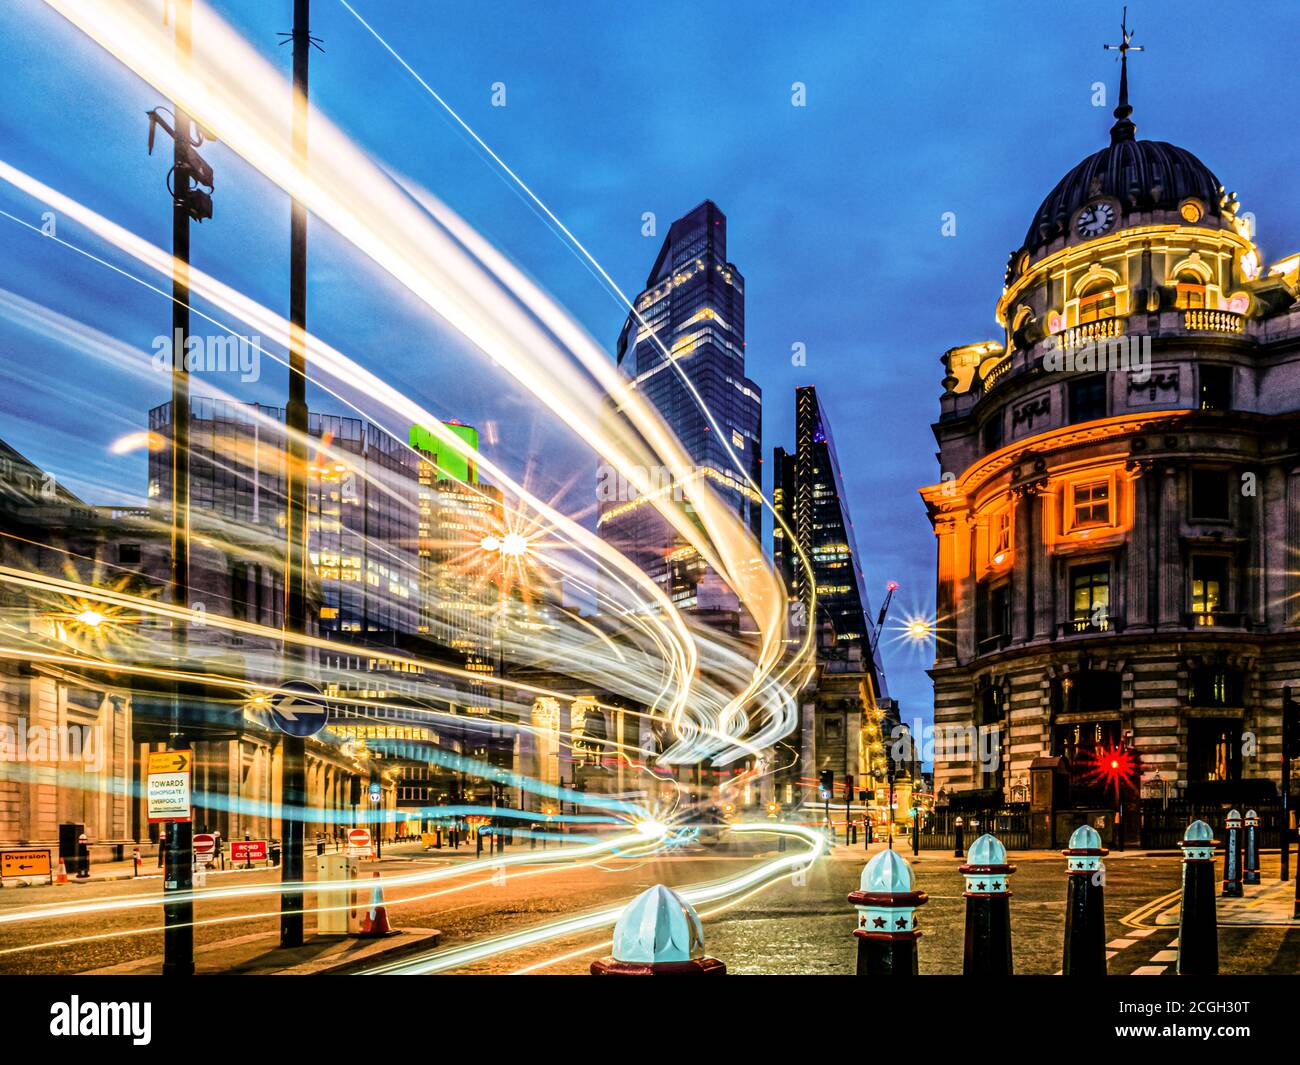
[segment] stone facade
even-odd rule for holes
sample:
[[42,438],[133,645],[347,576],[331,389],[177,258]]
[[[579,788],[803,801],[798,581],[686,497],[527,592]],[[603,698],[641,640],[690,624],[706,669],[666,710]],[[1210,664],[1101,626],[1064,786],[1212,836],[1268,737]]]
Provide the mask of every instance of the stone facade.
[[1100,749],[1121,748],[1139,757],[1140,785],[1146,795],[1280,779],[1282,693],[1300,679],[1300,255],[1265,266],[1248,217],[1193,155],[1158,142],[1134,141],[1125,98],[1110,145],[1071,171],[1040,209],[1023,247],[1013,254],[997,310],[1003,337],[947,351],[938,439],[941,481],[923,490],[938,546],[937,658],[935,662],[936,788],[951,793],[979,789],[1025,794],[1035,757],[1065,755],[1078,791],[1088,790],[1080,774]]

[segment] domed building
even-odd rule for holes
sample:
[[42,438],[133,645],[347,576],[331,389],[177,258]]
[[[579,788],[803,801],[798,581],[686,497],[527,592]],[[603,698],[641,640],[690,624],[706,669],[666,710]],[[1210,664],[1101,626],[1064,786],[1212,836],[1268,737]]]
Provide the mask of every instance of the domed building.
[[938,545],[935,788],[951,799],[972,791],[989,804],[1031,798],[1035,844],[1059,843],[1058,816],[1092,809],[1112,827],[1117,809],[1128,808],[1122,837],[1136,841],[1138,801],[1266,802],[1279,794],[1283,694],[1300,674],[1300,253],[1266,266],[1247,216],[1208,166],[1184,147],[1137,138],[1128,97],[1126,33],[1119,100],[1108,144],[1069,170],[1033,214],[1022,244],[1012,253],[996,309],[1001,336],[948,350],[938,423],[940,481],[923,490]]

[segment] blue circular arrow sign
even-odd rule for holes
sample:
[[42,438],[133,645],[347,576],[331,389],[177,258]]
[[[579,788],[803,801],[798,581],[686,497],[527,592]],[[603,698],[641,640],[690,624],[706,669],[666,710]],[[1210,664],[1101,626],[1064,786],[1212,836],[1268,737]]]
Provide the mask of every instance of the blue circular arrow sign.
[[288,735],[303,738],[315,735],[325,726],[327,719],[327,707],[320,688],[307,681],[293,680],[287,682],[272,696],[270,707],[273,722],[280,731]]

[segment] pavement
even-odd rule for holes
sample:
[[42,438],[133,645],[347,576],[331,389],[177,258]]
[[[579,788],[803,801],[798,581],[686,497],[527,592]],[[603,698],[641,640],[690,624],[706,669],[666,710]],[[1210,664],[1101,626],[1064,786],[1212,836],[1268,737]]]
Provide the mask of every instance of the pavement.
[[[277,932],[256,933],[195,947],[195,975],[325,975],[350,969],[372,960],[390,960],[407,951],[436,947],[441,934],[438,930],[407,927],[380,938],[360,938],[314,935],[307,937],[300,948],[277,947],[279,937]],[[162,973],[163,955],[152,956],[87,971],[85,975],[158,975]]]

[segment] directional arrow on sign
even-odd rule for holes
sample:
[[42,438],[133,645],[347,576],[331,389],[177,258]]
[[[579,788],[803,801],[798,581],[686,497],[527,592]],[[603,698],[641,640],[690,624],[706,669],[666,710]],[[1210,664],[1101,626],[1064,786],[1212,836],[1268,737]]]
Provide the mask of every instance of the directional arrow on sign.
[[317,734],[324,726],[327,719],[327,706],[320,689],[310,682],[295,680],[285,683],[271,698],[271,712],[274,723],[281,732],[297,737],[307,737]]
[[177,770],[184,769],[188,764],[188,757],[184,755],[178,755],[169,760],[160,757],[156,757],[151,766],[164,770]]

